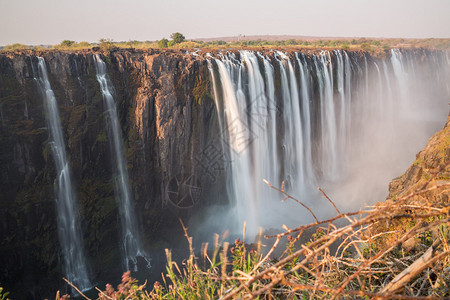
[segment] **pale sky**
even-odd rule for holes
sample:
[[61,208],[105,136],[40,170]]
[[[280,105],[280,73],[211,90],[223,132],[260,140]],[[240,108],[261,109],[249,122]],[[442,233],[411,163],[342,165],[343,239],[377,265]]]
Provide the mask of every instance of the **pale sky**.
[[376,1],[360,0],[261,0],[257,1],[243,0],[102,0],[0,0],[0,45],[19,43],[35,45],[42,44],[56,44],[64,40],[96,42],[101,38],[110,38],[116,41],[143,40],[155,40],[170,36],[174,32],[181,32],[189,39],[198,38],[246,35],[295,35],[318,36],[354,37],[450,38],[450,0],[380,0]]

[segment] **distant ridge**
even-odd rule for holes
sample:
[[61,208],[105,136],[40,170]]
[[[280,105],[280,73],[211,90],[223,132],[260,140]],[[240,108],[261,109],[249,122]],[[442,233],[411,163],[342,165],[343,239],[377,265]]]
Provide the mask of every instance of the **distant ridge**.
[[[290,40],[288,39],[303,40],[311,41],[320,40],[348,40],[357,39],[361,37],[322,37],[312,36],[290,35],[240,35],[238,36],[226,37],[204,38],[193,38],[192,40],[207,42],[219,41],[220,40],[227,42],[232,42],[244,40],[249,41],[260,40],[273,41]],[[373,39],[378,39],[376,38],[370,38]]]

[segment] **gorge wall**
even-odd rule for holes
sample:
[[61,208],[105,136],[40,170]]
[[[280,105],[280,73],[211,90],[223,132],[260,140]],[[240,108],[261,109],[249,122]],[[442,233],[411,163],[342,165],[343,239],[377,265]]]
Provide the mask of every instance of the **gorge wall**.
[[[113,53],[106,58],[109,75],[114,85],[120,123],[122,129],[135,208],[139,213],[139,224],[145,228],[142,232],[148,250],[167,247],[173,242],[168,234],[178,223],[178,217],[190,215],[190,204],[177,204],[176,198],[171,201],[164,193],[169,181],[177,175],[191,173],[194,168],[193,156],[200,152],[209,136],[215,132],[215,107],[208,88],[208,71],[203,62],[179,53],[137,53],[125,51]],[[30,295],[49,296],[50,287],[63,286],[62,256],[58,240],[54,188],[56,173],[50,148],[43,98],[36,82],[37,55],[13,54],[0,56],[1,140],[0,160],[1,166],[0,200],[1,230],[1,282],[14,291],[28,285]],[[67,151],[80,210],[79,218],[91,271],[97,279],[111,272],[102,266],[116,266],[119,261],[119,213],[114,198],[114,188],[111,176],[113,159],[110,153],[101,91],[97,80],[92,53],[45,52],[41,54],[47,65],[50,82],[58,102]]]
[[[314,204],[317,195],[309,189],[295,189],[300,175],[292,169],[302,169],[304,181],[315,188],[319,184],[336,191],[347,184],[368,193],[372,191],[364,184],[355,185],[362,176],[356,171],[372,149],[382,157],[390,150],[417,152],[429,136],[442,125],[448,113],[447,102],[450,94],[448,53],[419,49],[382,53],[380,58],[363,52],[341,51],[280,52],[268,50],[259,52],[218,51],[209,55],[182,51],[137,51],[129,49],[99,55],[106,64],[116,103],[134,208],[144,247],[151,255],[167,247],[173,248],[181,234],[178,219],[192,220],[192,226],[211,231],[242,224],[252,207],[270,207],[268,198],[273,198],[277,206],[279,196],[265,192],[260,185],[265,178],[278,187],[284,182],[290,190]],[[116,204],[112,164],[116,160],[111,153],[102,91],[98,82],[93,51],[77,52],[47,52],[0,53],[0,237],[1,284],[21,298],[52,297],[55,290],[63,286],[62,254],[58,235],[55,196],[56,171],[52,154],[43,96],[37,83],[38,56],[45,60],[51,86],[57,100],[79,213],[78,218],[83,236],[88,271],[93,280],[108,280],[120,272],[120,206]],[[244,149],[231,143],[234,120],[254,133],[257,125],[267,132]],[[267,178],[261,167],[268,161],[277,170],[272,178]],[[264,119],[246,118],[261,107],[258,101],[264,101]],[[242,202],[243,193],[261,195],[247,207]],[[255,221],[253,232],[258,225],[276,226],[274,222]],[[253,219],[258,220],[265,212],[258,208]],[[340,171],[334,179],[330,161]],[[294,220],[305,216],[296,212],[288,216]],[[370,176],[376,172],[368,167],[364,176]],[[274,148],[270,154],[258,149]],[[343,139],[339,132],[353,137]],[[228,204],[241,210],[226,209]],[[396,168],[402,170],[407,166],[400,164]],[[383,143],[384,149],[373,146]],[[391,160],[381,162],[390,166]],[[235,100],[237,107],[230,107]],[[298,115],[290,115],[297,109]]]

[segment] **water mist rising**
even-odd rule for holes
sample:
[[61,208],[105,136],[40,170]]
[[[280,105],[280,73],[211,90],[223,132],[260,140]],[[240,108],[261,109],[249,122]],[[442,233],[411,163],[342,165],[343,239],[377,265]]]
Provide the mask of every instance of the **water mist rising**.
[[58,232],[64,258],[64,269],[65,275],[69,281],[76,285],[80,290],[88,290],[92,285],[89,280],[84,253],[82,235],[78,219],[78,211],[76,203],[76,198],[73,192],[71,176],[61,126],[58,108],[55,96],[49,81],[45,62],[43,58],[38,57],[38,85],[44,97],[45,103],[47,121],[50,132],[50,142],[57,173],[56,197]]
[[145,259],[149,268],[150,266],[150,259],[143,249],[142,243],[140,239],[136,217],[132,204],[133,198],[130,189],[128,179],[128,172],[126,166],[123,148],[122,136],[116,108],[116,104],[113,97],[113,87],[107,75],[106,64],[101,60],[100,56],[96,54],[94,58],[97,74],[97,81],[99,82],[106,109],[105,113],[107,117],[109,138],[111,142],[111,147],[112,155],[115,160],[115,173],[114,178],[116,193],[116,200],[119,206],[122,224],[123,238],[124,264],[125,270],[130,270],[130,262],[134,271],[137,271],[137,256]]
[[220,54],[216,58],[209,56],[209,67],[219,119],[225,135],[223,146],[230,154],[231,165],[227,174],[227,184],[228,196],[232,204],[229,215],[224,217],[233,231],[238,231],[245,220],[249,235],[256,235],[259,225],[267,228],[312,221],[311,216],[297,204],[279,201],[282,197],[262,182],[264,178],[277,187],[283,186],[290,195],[313,207],[317,215],[324,217],[331,213],[326,202],[317,191],[318,186],[325,188],[334,201],[343,209],[355,208],[383,200],[386,195],[389,181],[403,172],[413,162],[415,153],[423,147],[430,136],[442,126],[448,113],[450,66],[447,52],[419,50],[415,52],[394,49],[383,59],[364,54],[339,50],[314,53],[287,53],[272,51],[265,55],[248,51]]

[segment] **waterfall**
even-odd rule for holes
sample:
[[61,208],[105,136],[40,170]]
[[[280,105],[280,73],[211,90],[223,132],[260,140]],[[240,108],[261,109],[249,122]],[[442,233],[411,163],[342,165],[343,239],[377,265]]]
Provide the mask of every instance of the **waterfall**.
[[304,54],[301,61],[299,57],[297,52],[295,54],[299,68],[300,81],[301,99],[302,126],[303,130],[304,144],[304,160],[306,177],[312,184],[316,181],[314,172],[312,164],[312,157],[311,148],[312,144],[311,133],[311,120],[310,99],[310,95],[308,81],[309,76],[308,67],[304,58]]
[[45,61],[42,57],[38,57],[38,85],[44,97],[45,103],[47,121],[50,132],[50,143],[57,172],[56,199],[57,213],[58,233],[64,258],[64,270],[66,278],[80,289],[85,290],[89,289],[92,285],[89,280],[83,247],[83,240],[79,222],[78,221],[78,209],[76,203],[76,198],[73,191],[69,164],[68,162],[61,125],[57,102],[49,81]]
[[314,56],[317,77],[319,85],[320,111],[320,117],[321,139],[319,152],[320,152],[321,176],[330,180],[336,180],[339,176],[338,159],[339,161],[337,142],[337,127],[335,110],[334,97],[333,66],[329,52],[321,52],[318,56]]
[[399,87],[399,99],[401,99],[399,106],[399,111],[405,116],[405,110],[408,110],[408,106],[406,102],[408,89],[407,82],[408,82],[407,73],[405,69],[404,62],[404,58],[401,52],[397,49],[391,49],[391,62],[394,73],[397,83]]
[[[445,118],[450,65],[447,56],[424,52],[422,58],[414,58],[394,48],[384,59],[342,50],[287,54],[280,51],[271,51],[265,54],[244,50],[237,52],[220,53],[217,57],[208,56],[208,65],[212,81],[212,89],[222,131],[225,137],[224,150],[231,152],[231,166],[227,175],[227,192],[232,204],[231,213],[237,228],[245,221],[249,235],[257,233],[259,226],[270,227],[290,223],[297,224],[300,215],[303,222],[307,222],[311,216],[294,206],[280,208],[279,195],[262,183],[265,179],[278,188],[283,187],[288,194],[315,208],[318,215],[327,215],[330,211],[324,207],[328,205],[317,191],[317,186],[328,188],[341,208],[365,201],[382,200],[388,182],[411,163],[415,153]],[[445,91],[430,99],[424,100],[430,90]],[[427,83],[420,82],[422,71],[427,71]]]
[[285,183],[287,186],[287,190],[293,192],[293,186],[296,182],[301,185],[305,182],[304,159],[303,130],[302,122],[300,116],[300,101],[295,72],[289,57],[281,52],[277,51],[277,55],[282,59],[279,61],[282,77],[282,85],[288,92],[284,94],[283,103],[284,107],[283,111],[285,132],[284,133],[284,147],[285,151],[284,162],[284,173]]
[[120,212],[122,225],[124,260],[124,266],[125,270],[130,270],[131,265],[134,271],[137,271],[137,257],[141,257],[147,262],[147,266],[150,267],[150,260],[147,254],[145,253],[140,239],[136,217],[133,206],[133,198],[131,193],[129,184],[125,158],[123,151],[123,145],[122,136],[115,103],[113,95],[113,87],[107,75],[106,65],[101,59],[97,53],[94,57],[97,75],[97,81],[99,82],[106,109],[105,114],[107,117],[107,123],[109,138],[111,142],[111,147],[112,155],[115,160],[115,169],[114,180],[116,192],[116,199]]

